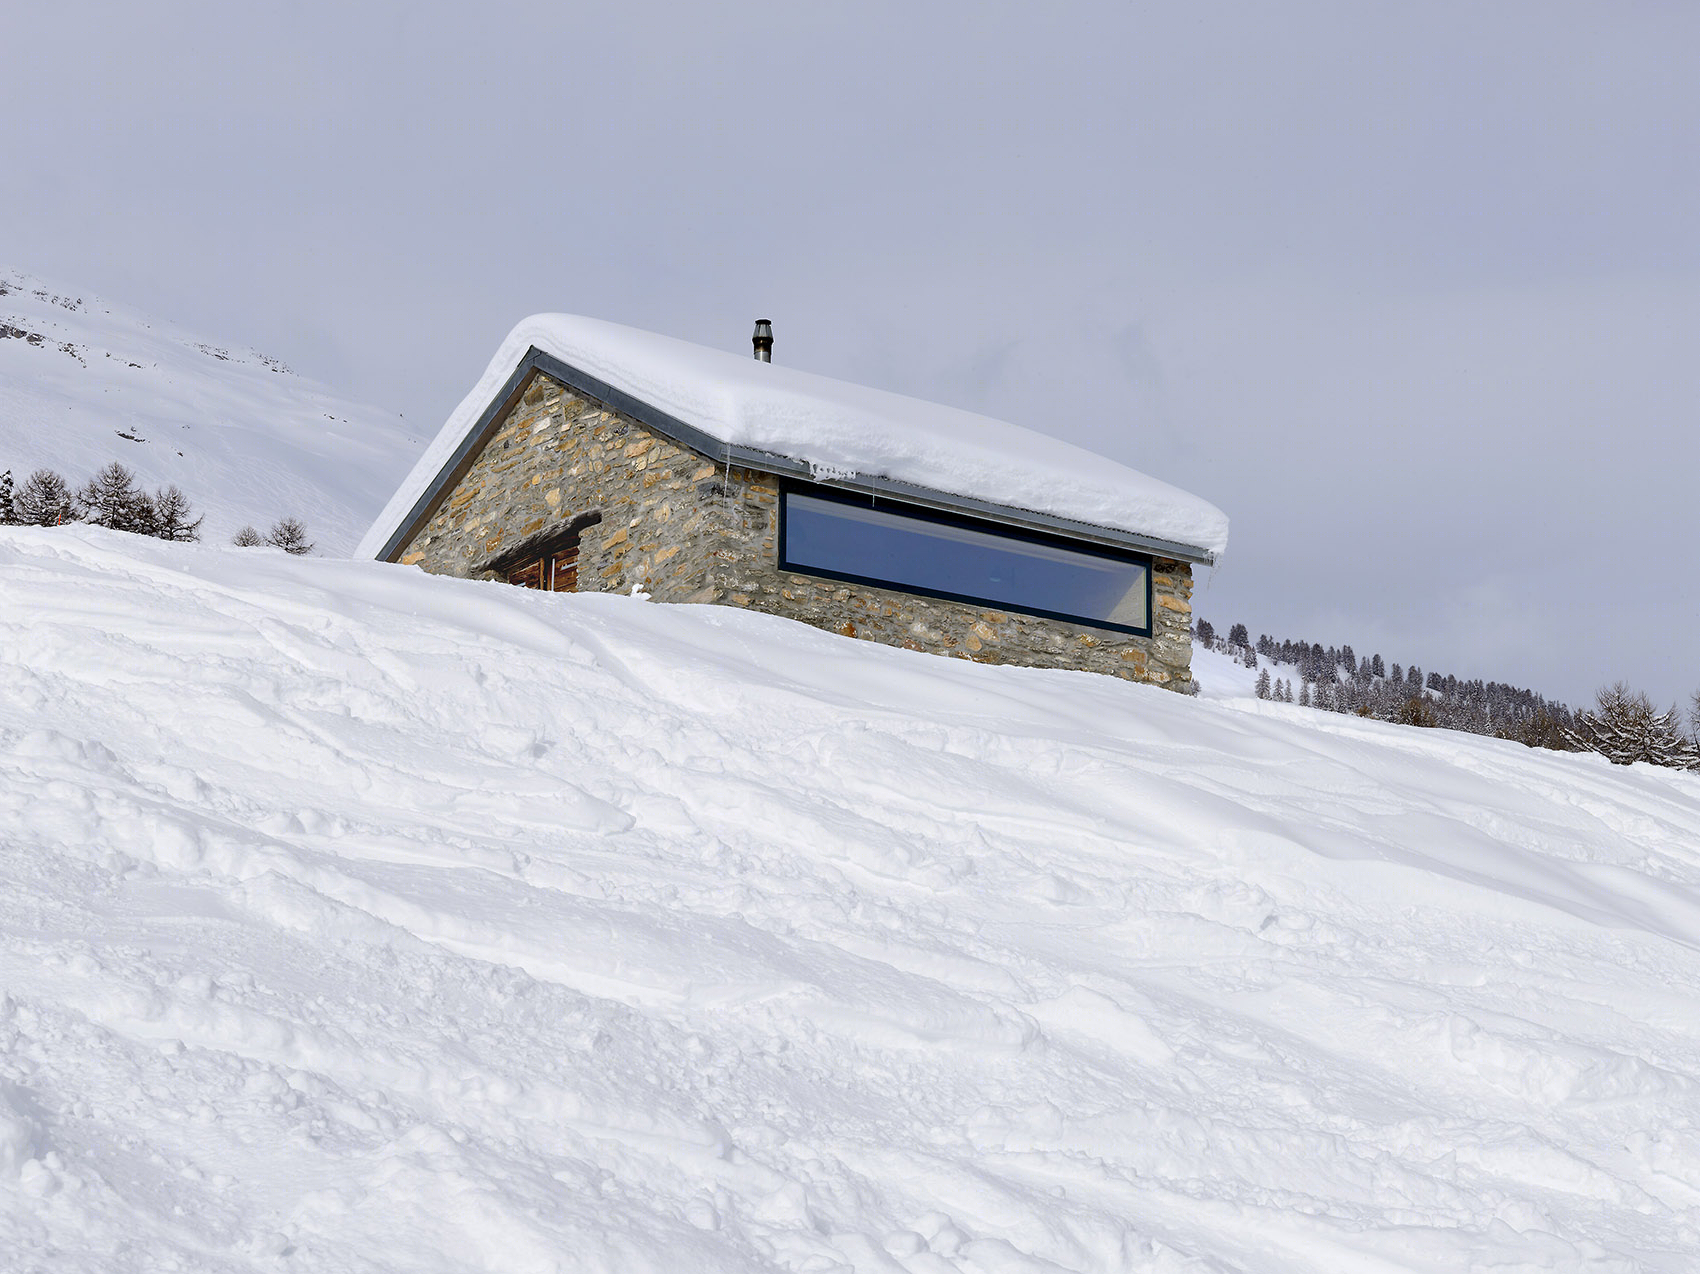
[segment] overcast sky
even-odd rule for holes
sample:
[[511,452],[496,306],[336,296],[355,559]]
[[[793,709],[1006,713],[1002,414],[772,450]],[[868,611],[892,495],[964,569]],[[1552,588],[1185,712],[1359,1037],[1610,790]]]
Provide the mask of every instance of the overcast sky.
[[435,432],[518,318],[541,309],[585,313],[743,352],[757,314],[774,319],[776,361],[1000,416],[1089,446],[1211,499],[1234,522],[1228,559],[1199,578],[1199,614],[1454,673],[1516,682],[1577,704],[1619,676],[1673,701],[1700,687],[1700,434],[1700,6],[1692,3],[1289,3],[593,5],[15,4],[6,14],[7,121],[0,129],[0,263],[104,295],[230,342],[249,344]]

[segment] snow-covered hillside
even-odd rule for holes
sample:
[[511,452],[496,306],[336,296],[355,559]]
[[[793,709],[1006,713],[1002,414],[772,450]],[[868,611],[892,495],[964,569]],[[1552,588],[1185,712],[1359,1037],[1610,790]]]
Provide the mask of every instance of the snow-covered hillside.
[[0,1268],[78,1273],[110,1270],[1052,1272],[1694,1271],[1700,1258],[1700,778],[1241,699],[1192,699],[1087,675],[971,665],[855,642],[757,614],[446,580],[399,568],[65,530],[0,530]]
[[19,485],[35,467],[57,468],[75,487],[112,459],[131,467],[148,490],[174,482],[206,516],[203,538],[224,541],[243,523],[265,528],[282,515],[302,518],[323,554],[347,555],[416,459],[422,443],[397,415],[348,400],[295,374],[280,362],[251,350],[223,346],[124,307],[19,273],[0,269],[0,470],[10,468]]

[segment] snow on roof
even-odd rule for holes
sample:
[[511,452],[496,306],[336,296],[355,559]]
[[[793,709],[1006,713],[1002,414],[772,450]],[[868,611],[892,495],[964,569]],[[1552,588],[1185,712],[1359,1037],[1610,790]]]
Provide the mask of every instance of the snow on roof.
[[467,395],[361,542],[356,557],[378,557],[403,526],[526,356],[534,348],[729,445],[750,448],[804,462],[816,476],[882,478],[954,496],[1065,519],[1194,548],[1212,561],[1225,551],[1229,521],[1220,510],[1200,498],[1082,448],[1010,423],[591,318],[545,313],[525,319],[510,332],[474,389]]

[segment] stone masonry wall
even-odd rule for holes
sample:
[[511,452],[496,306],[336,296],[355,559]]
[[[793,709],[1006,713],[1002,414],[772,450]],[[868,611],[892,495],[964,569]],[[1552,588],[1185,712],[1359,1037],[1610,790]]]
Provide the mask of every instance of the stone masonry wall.
[[990,608],[783,572],[777,566],[779,480],[771,475],[721,466],[648,430],[644,425],[537,374],[464,475],[402,552],[399,560],[436,573],[493,579],[489,561],[520,541],[596,510],[602,519],[580,535],[579,586],[583,591],[644,591],[659,602],[714,602],[770,612],[853,637],[985,662],[1088,670],[1190,692],[1191,567],[1158,557],[1153,570],[1153,636],[1147,638]]

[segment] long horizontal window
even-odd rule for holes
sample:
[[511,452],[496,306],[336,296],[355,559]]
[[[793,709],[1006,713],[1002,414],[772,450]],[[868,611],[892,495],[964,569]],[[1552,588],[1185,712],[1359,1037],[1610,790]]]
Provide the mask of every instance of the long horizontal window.
[[1137,555],[955,517],[845,493],[787,487],[782,496],[781,567],[795,571],[1075,621],[1146,635],[1150,632],[1150,561]]

